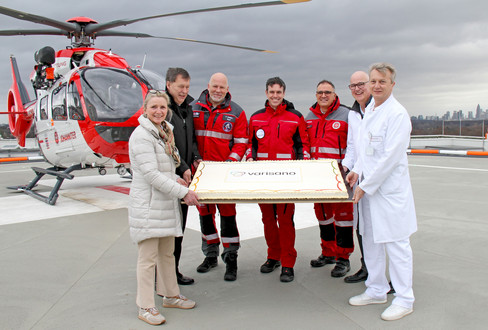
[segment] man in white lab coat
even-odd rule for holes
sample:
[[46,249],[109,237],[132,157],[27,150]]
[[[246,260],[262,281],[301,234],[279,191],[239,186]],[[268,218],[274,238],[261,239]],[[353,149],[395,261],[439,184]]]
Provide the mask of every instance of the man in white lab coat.
[[371,65],[369,82],[373,99],[366,109],[364,118],[360,126],[357,146],[358,159],[346,180],[352,187],[360,177],[360,183],[355,189],[353,199],[354,203],[359,203],[361,218],[359,229],[363,237],[364,258],[368,269],[367,289],[363,294],[350,298],[349,303],[354,306],[387,303],[387,293],[390,289],[386,275],[386,252],[389,258],[389,271],[392,283],[396,293],[391,305],[380,316],[385,320],[397,320],[413,312],[414,298],[412,284],[413,263],[409,237],[417,230],[417,225],[413,195],[410,180],[406,150],[409,144],[411,128],[410,118],[406,110],[392,95],[396,72],[392,65],[385,63],[379,63]]

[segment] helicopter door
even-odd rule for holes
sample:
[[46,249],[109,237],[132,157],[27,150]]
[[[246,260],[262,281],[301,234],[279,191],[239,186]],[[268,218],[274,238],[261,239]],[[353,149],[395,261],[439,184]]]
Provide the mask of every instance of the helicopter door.
[[70,130],[64,137],[65,140],[69,139],[75,151],[71,160],[75,163],[83,163],[87,160],[85,155],[92,155],[92,150],[88,146],[83,135],[80,125],[80,122],[85,121],[85,115],[83,112],[79,90],[75,81],[71,81],[68,86],[66,98],[66,103],[68,111],[68,123]]
[[72,151],[74,150],[72,141],[76,136],[75,128],[68,119],[68,109],[66,101],[66,84],[64,84],[52,91],[51,111],[52,109],[52,123],[55,130],[51,131],[52,137],[52,141],[54,142],[57,156],[63,159],[73,157]]
[[37,104],[36,119],[35,123],[36,133],[38,144],[43,154],[49,153],[52,146],[51,142],[55,142],[49,140],[49,131],[53,130],[49,116],[50,113],[48,103],[48,95],[43,96],[39,95],[40,100]]

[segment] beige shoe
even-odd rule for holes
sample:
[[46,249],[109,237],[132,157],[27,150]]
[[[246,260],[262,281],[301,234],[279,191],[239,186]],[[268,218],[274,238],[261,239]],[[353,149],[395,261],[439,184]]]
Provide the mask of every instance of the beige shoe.
[[158,325],[162,324],[167,320],[161,315],[156,307],[151,307],[153,308],[139,308],[139,314],[138,318],[152,325]]
[[163,300],[163,307],[170,308],[191,309],[195,307],[196,303],[180,294],[181,295],[179,295],[175,297],[164,297]]

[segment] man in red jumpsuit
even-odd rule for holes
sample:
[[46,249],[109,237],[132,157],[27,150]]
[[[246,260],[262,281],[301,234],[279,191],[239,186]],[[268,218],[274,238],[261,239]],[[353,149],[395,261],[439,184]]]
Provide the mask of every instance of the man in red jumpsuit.
[[[283,80],[279,77],[269,78],[266,84],[266,92],[267,100],[263,109],[257,111],[251,116],[249,124],[249,147],[246,155],[248,160],[285,160],[310,159],[308,140],[304,118],[301,113],[294,109],[293,104],[284,99],[286,86]],[[269,273],[281,265],[282,269],[280,277],[281,282],[291,282],[294,278],[294,266],[297,255],[294,245],[295,241],[294,214],[295,205],[291,203],[285,204],[259,204],[261,211],[265,237],[268,247],[267,260],[260,268],[261,273]]]
[[[241,107],[231,100],[227,77],[222,73],[215,73],[210,79],[207,89],[203,91],[199,98],[192,103],[195,132],[199,152],[204,161],[241,161],[248,145],[247,120],[245,113]],[[235,204],[206,204],[198,207],[202,237],[202,250],[205,256],[204,261],[197,268],[198,272],[204,273],[217,266],[217,258],[219,254],[219,247],[220,241],[215,222],[216,207],[219,209],[221,221],[221,236],[224,249],[222,259],[226,264],[225,281],[235,281],[237,276],[237,252],[240,246],[240,241],[236,221],[236,211]]]
[[[335,93],[335,88],[332,82],[325,80],[318,82],[316,93],[317,102],[311,107],[306,119],[308,133],[310,141],[312,159],[332,158],[337,160],[339,164],[344,157],[347,145],[348,121],[349,109],[341,105],[338,97]],[[331,277],[343,277],[350,269],[349,257],[354,248],[353,237],[353,203],[315,203],[314,208],[319,223],[322,251],[321,255],[317,259],[311,260],[311,267],[321,267],[327,264],[337,263],[331,273]]]

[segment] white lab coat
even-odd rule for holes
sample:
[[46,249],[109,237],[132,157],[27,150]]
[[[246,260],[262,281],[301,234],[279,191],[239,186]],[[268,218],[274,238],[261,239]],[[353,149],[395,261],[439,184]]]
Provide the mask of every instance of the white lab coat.
[[[356,161],[358,157],[357,144],[359,129],[362,120],[362,116],[359,112],[351,110],[348,116],[348,126],[347,145],[346,154],[344,158],[341,163],[350,170],[352,170]],[[353,228],[357,230],[358,224],[358,220],[359,215],[357,209],[358,205],[354,204],[353,221]],[[352,187],[355,189],[356,186]]]
[[[364,118],[360,124],[357,145],[357,151],[358,159],[353,169],[354,172],[359,174],[360,180],[359,186],[365,191],[365,196],[369,200],[371,211],[371,221],[373,229],[374,243],[385,243],[406,239],[417,230],[417,225],[413,195],[410,180],[406,150],[409,144],[411,128],[410,118],[405,108],[392,95],[382,104],[376,108],[373,99],[366,109]],[[360,221],[359,226],[360,233],[364,235],[364,221]],[[364,217],[365,213],[361,209],[363,204],[359,201],[359,211]]]

